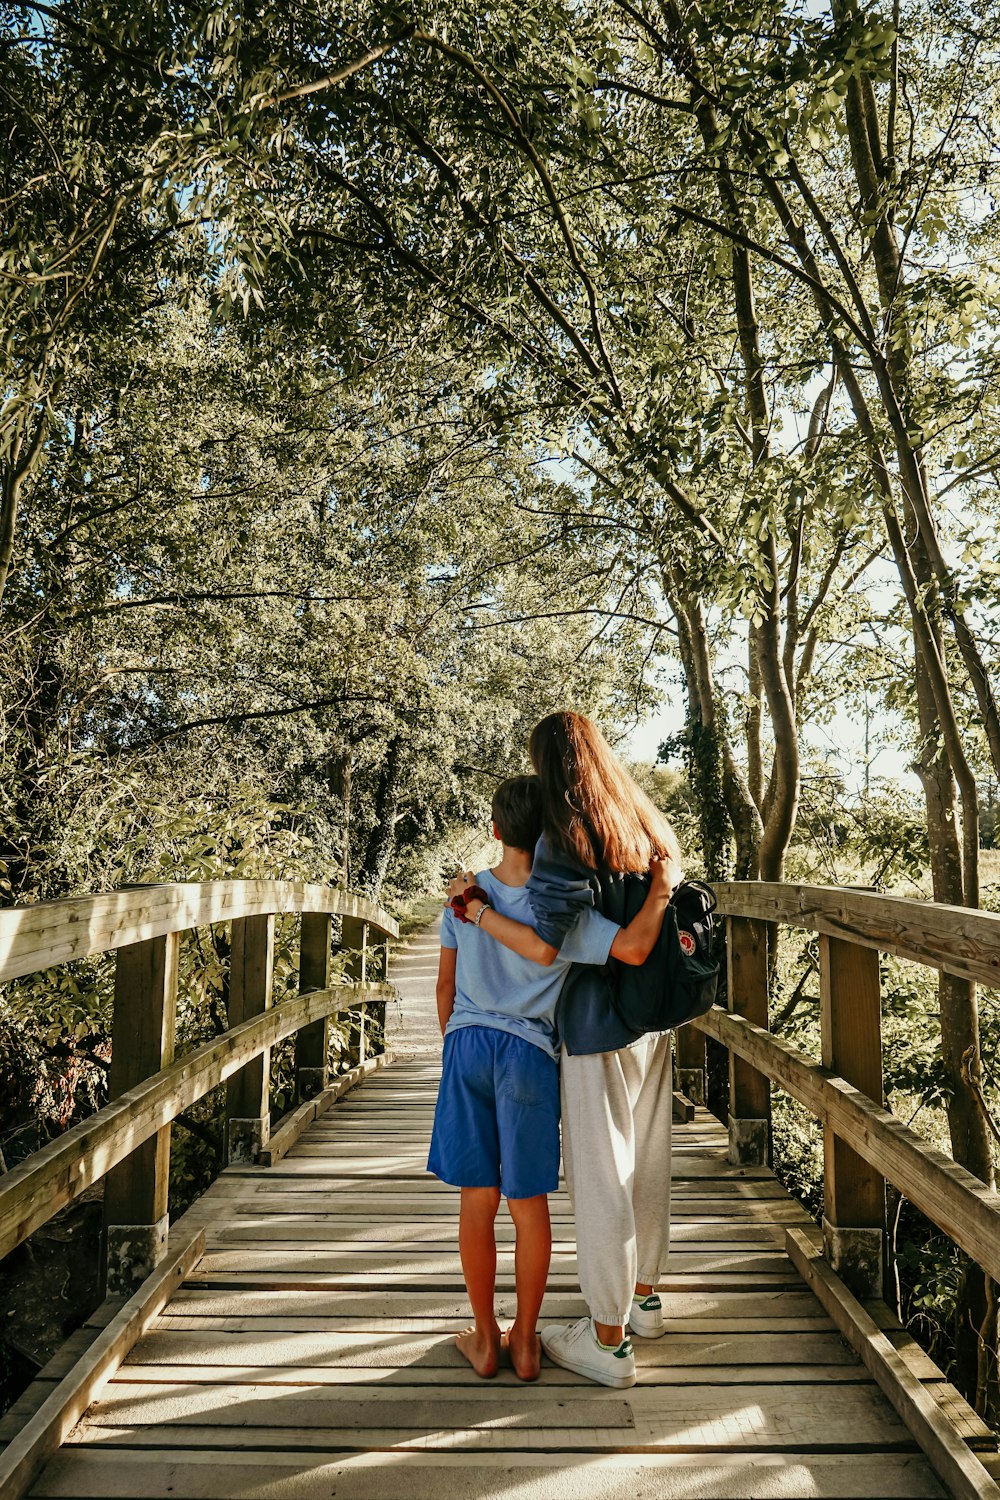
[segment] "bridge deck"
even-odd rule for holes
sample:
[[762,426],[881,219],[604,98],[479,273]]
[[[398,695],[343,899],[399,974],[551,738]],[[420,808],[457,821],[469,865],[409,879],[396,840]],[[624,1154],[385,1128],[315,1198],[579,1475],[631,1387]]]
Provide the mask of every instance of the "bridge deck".
[[[437,1500],[444,1493],[523,1500],[641,1500],[645,1497],[941,1496],[944,1492],[913,1440],[844,1344],[782,1250],[784,1225],[807,1221],[769,1171],[727,1166],[725,1133],[705,1111],[676,1131],[674,1235],[665,1289],[669,1334],[657,1342],[636,1341],[640,1380],[631,1391],[611,1392],[547,1365],[537,1386],[522,1386],[508,1369],[492,1382],[477,1382],[452,1345],[468,1318],[455,1237],[457,1196],[423,1171],[438,1069],[428,1050],[428,975],[420,947],[411,956],[410,1056],[376,1075],[317,1121],[275,1168],[230,1168],[187,1217],[206,1226],[209,1242],[202,1261],[38,1480],[33,1495],[197,1500],[265,1496],[275,1500]],[[564,1191],[554,1199],[555,1253],[544,1318],[580,1315],[571,1211]],[[498,1303],[503,1316],[513,1313],[512,1225],[501,1208]],[[942,1380],[928,1360],[924,1378]]]

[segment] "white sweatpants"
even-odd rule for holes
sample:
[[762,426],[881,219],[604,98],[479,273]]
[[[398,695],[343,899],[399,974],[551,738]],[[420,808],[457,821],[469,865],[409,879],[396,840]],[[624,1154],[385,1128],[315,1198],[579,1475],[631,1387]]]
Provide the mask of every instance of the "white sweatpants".
[[669,1241],[672,1095],[671,1037],[666,1035],[643,1038],[634,1046],[607,1053],[571,1057],[563,1048],[561,1063],[562,1137],[564,1165],[575,1214],[579,1283],[594,1320],[605,1325],[622,1325],[627,1323],[636,1282],[656,1285],[664,1271]]

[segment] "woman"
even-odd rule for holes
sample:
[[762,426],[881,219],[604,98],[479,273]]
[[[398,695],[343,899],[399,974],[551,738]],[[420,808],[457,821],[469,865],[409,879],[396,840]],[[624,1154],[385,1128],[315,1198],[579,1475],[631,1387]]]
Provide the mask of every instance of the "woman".
[[[611,1004],[608,974],[579,966],[572,970],[561,995],[557,1021],[560,1036],[563,1156],[575,1213],[580,1284],[591,1314],[573,1324],[543,1329],[542,1347],[556,1363],[606,1385],[624,1389],[635,1382],[635,1361],[625,1324],[640,1336],[656,1337],[663,1333],[662,1308],[654,1289],[663,1271],[669,1236],[671,1088],[670,1034],[637,1036],[620,1021]],[[595,724],[581,714],[560,711],[543,719],[532,732],[528,751],[542,786],[544,831],[536,850],[528,887],[537,935],[554,957],[583,907],[594,905],[613,921],[625,926],[625,875],[645,873],[654,859],[670,861],[673,885],[681,879],[680,850],[669,823],[618,762]]]

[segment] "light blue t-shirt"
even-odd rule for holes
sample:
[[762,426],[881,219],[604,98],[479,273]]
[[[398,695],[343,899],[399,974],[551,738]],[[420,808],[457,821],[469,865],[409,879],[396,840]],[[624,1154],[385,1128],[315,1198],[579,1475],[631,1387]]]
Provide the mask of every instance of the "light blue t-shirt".
[[[484,931],[461,921],[446,907],[441,926],[441,947],[457,950],[455,1003],[445,1034],[470,1025],[486,1026],[520,1036],[557,1058],[554,1022],[556,1007],[565,976],[573,963],[601,965],[606,961],[620,927],[593,908],[582,910],[551,966],[544,967],[513,952]],[[487,892],[492,906],[503,915],[528,926],[534,926],[527,886],[515,887],[504,884],[488,870],[475,875],[476,882]]]

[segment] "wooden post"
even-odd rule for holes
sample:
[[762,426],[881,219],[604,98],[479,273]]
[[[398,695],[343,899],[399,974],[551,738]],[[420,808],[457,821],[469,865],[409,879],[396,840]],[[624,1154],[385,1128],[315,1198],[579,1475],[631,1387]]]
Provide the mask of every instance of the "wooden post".
[[675,1068],[676,1088],[694,1104],[705,1105],[707,1101],[706,1082],[706,1040],[704,1034],[691,1025],[682,1025],[675,1031]]
[[[343,945],[354,950],[348,960],[347,973],[352,982],[366,985],[368,978],[368,951],[369,923],[345,917],[343,925]],[[361,1002],[357,1008],[355,1022],[353,1016],[349,1033],[348,1054],[349,1066],[355,1066],[365,1061],[366,1042],[365,1033],[365,1003]]]
[[[729,1058],[729,1159],[732,1164],[764,1165],[770,1162],[770,1086],[768,1078],[731,1052]],[[764,1028],[768,1027],[768,990],[767,923],[731,916],[728,920],[728,1009]]]
[[[109,1094],[113,1100],[173,1061],[174,1047],[179,933],[172,933],[118,949],[116,957],[115,985]],[[166,1125],[107,1174],[104,1192],[104,1235],[106,1290],[111,1297],[129,1297],[165,1256],[167,1247],[170,1125]]]
[[[271,1006],[272,996],[274,934],[274,915],[235,919],[232,924],[232,948],[229,1009],[230,1026],[266,1011]],[[248,1063],[228,1080],[226,1104],[226,1142],[228,1163],[254,1162],[269,1138],[270,1112],[269,1094],[270,1076],[270,1049]]]
[[[819,954],[823,1064],[879,1104],[883,1103],[879,953],[846,940],[819,934]],[[885,1182],[881,1175],[824,1125],[824,1208],[823,1227],[827,1256],[834,1270],[859,1298],[882,1297],[885,1220]]]
[[[330,985],[332,917],[325,913],[304,913],[302,917],[299,974],[299,993],[305,993],[328,989]],[[303,1028],[296,1034],[295,1045],[296,1102],[302,1103],[322,1092],[328,1085],[328,1020],[324,1018]]]

